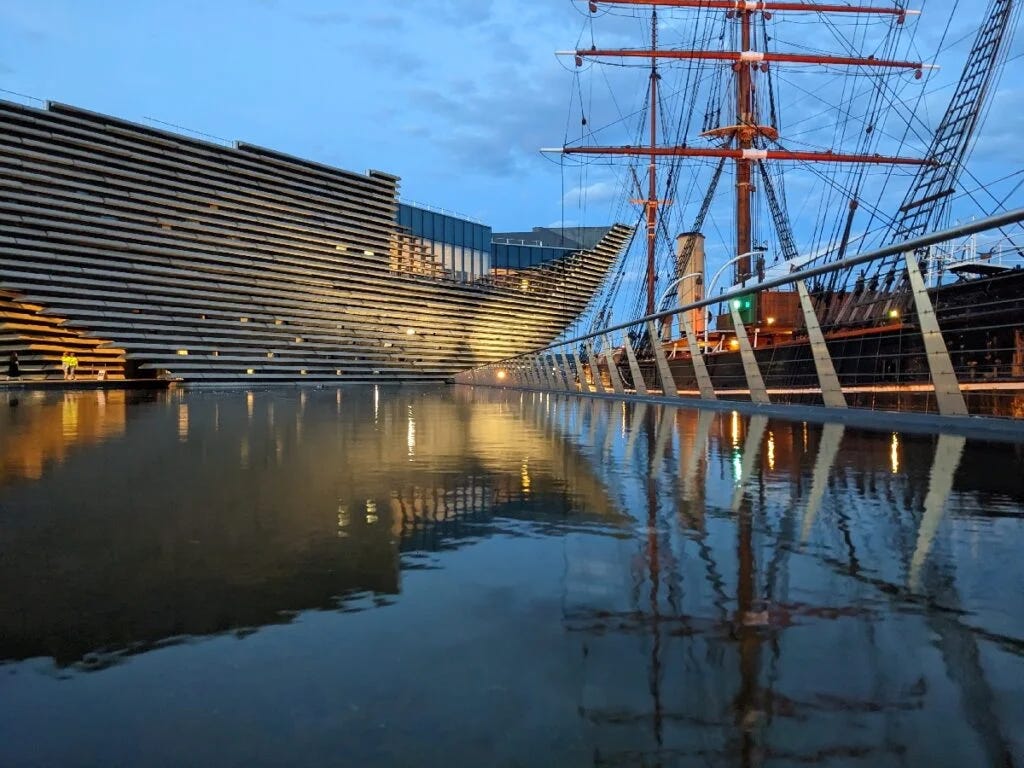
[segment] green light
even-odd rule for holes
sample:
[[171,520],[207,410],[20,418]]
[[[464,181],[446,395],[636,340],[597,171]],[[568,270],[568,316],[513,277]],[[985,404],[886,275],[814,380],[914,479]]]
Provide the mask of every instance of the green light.
[[737,309],[741,308],[741,304],[740,300],[734,300],[733,303],[733,307]]

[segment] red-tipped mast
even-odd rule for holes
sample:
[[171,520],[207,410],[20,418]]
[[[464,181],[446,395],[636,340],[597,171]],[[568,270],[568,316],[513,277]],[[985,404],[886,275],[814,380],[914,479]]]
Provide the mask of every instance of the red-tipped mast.
[[[778,139],[774,127],[758,125],[754,98],[753,69],[765,71],[770,63],[868,67],[915,70],[917,77],[930,66],[920,62],[889,60],[863,57],[752,51],[752,14],[761,12],[769,19],[771,12],[853,13],[891,15],[901,24],[911,12],[900,6],[845,5],[777,0],[590,0],[590,11],[596,13],[598,4],[652,6],[652,44],[650,50],[628,49],[593,49],[562,52],[574,56],[579,67],[585,58],[651,58],[650,147],[565,147],[563,153],[649,156],[649,195],[645,203],[648,235],[647,287],[648,291],[647,312],[654,313],[656,210],[663,203],[657,199],[656,178],[656,158],[665,156],[684,157],[733,158],[736,164],[736,255],[744,257],[737,260],[736,281],[746,280],[751,274],[750,253],[752,249],[751,215],[753,191],[751,163],[766,160],[845,162],[890,164],[923,164],[930,161],[911,158],[817,152],[758,149],[754,143],[756,138]],[[724,138],[730,146],[699,148],[683,146],[657,147],[656,141],[658,63],[659,59],[693,59],[731,62],[736,74],[736,124],[708,131],[704,136]],[[675,8],[722,9],[739,19],[742,51],[659,50],[657,46],[657,10],[658,6]]]

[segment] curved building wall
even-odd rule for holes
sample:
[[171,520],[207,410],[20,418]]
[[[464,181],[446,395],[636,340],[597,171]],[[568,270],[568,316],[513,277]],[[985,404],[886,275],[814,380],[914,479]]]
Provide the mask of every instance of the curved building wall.
[[[493,270],[469,280],[424,251],[424,240],[398,224],[398,177],[380,172],[350,173],[243,143],[228,148],[54,103],[43,111],[0,101],[0,290],[63,320],[69,331],[102,339],[125,350],[129,373],[167,370],[181,378],[202,380],[275,379],[439,380],[461,370],[545,345],[567,327],[586,307],[631,235],[630,227],[613,226],[595,247],[525,270]],[[59,370],[59,352],[42,367]]]

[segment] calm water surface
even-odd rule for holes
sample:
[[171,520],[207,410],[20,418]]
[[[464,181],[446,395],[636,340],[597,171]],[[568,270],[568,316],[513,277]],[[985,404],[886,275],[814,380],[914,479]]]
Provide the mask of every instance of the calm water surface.
[[678,409],[502,392],[368,387],[318,390],[203,391],[140,397],[116,392],[0,398],[0,766],[385,766],[1024,765],[1024,445],[878,432]]

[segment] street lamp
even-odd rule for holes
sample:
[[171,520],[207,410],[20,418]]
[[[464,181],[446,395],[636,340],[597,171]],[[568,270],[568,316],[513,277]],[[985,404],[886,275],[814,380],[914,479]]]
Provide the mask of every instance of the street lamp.
[[[729,260],[714,274],[705,294],[706,298],[712,295],[713,289],[718,279],[727,268],[738,261],[745,258],[763,253],[767,249],[763,248],[759,248],[739,255]],[[704,342],[706,347],[708,343],[708,335],[710,323],[705,323],[704,334]]]

